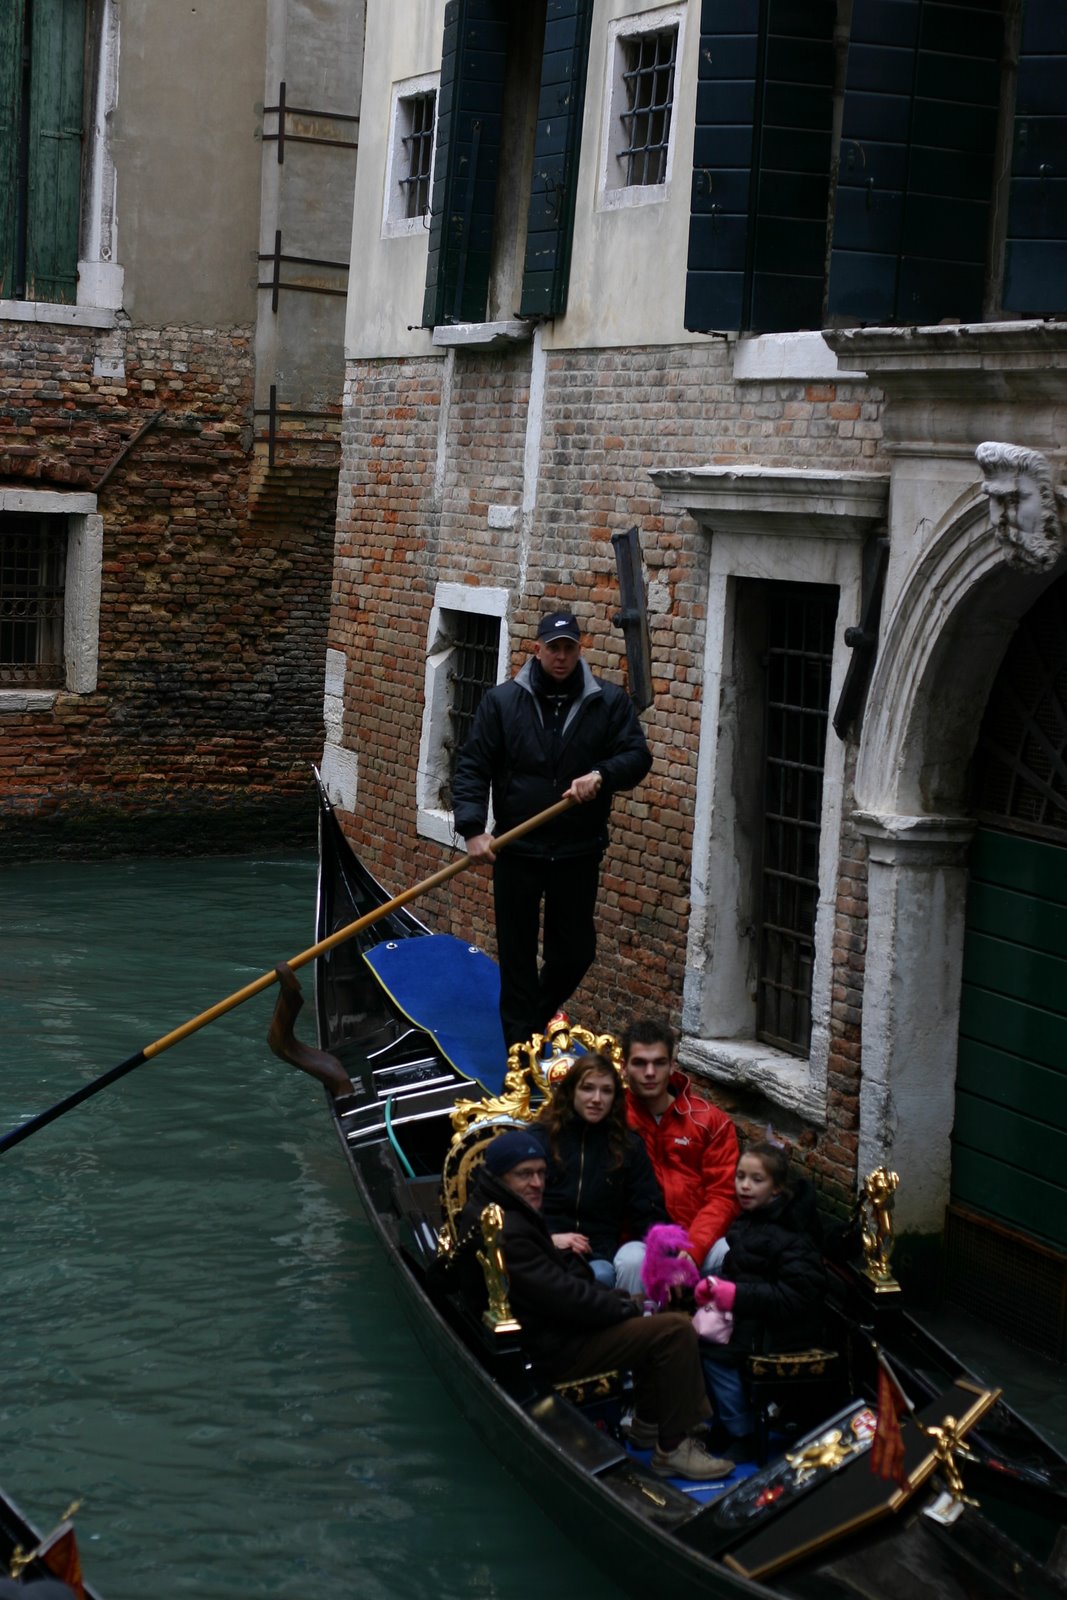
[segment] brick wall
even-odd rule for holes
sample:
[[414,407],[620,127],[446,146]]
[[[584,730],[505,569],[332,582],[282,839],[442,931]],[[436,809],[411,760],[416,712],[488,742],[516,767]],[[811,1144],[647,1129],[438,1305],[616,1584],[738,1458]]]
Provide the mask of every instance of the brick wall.
[[[734,383],[726,342],[670,348],[552,352],[547,357],[536,510],[509,530],[488,527],[489,505],[521,506],[531,352],[456,353],[451,376],[440,359],[352,363],[346,385],[336,578],[329,643],[348,654],[345,743],[358,753],[358,814],[343,819],[354,845],[390,889],[404,887],[443,865],[447,852],[415,834],[415,772],[422,717],[426,637],[435,584],[439,580],[503,586],[514,596],[511,636],[518,666],[537,616],[557,605],[575,608],[589,630],[586,657],[595,672],[624,681],[622,638],[610,619],[619,605],[610,533],[638,523],[650,584],[655,703],[643,720],[656,759],[652,773],[632,796],[618,797],[600,899],[598,963],[571,1005],[575,1020],[617,1029],[635,1008],[679,1014],[684,970],[702,692],[708,542],[686,517],[665,514],[648,469],[757,461],[764,466],[878,470],[879,408],[868,389],[833,383]],[[865,870],[859,840],[843,837],[830,1056],[829,1128],[803,1133],[804,1159],[831,1196],[844,1196],[854,1169]],[[465,873],[415,906],[431,926],[474,937],[494,950],[489,878]]]
[[[257,830],[270,836],[285,821],[310,843],[314,821],[308,797],[309,766],[321,752],[322,684],[337,475],[318,463],[259,472],[251,507],[252,354],[247,330],[174,329],[107,332],[0,322],[0,483],[50,489],[96,489],[104,528],[98,686],[91,695],[58,694],[51,711],[16,712],[0,705],[0,856],[141,847],[232,848]],[[124,456],[124,448],[157,412],[163,413]]]

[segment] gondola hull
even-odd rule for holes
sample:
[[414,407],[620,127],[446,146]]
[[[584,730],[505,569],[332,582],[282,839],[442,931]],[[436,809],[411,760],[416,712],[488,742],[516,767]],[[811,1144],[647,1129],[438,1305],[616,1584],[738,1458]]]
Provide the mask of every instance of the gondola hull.
[[[811,1600],[832,1591],[836,1599],[898,1600],[901,1571],[909,1570],[908,1600],[1027,1600],[1067,1593],[1058,1571],[1056,1538],[1067,1508],[1067,1463],[904,1314],[893,1317],[893,1345],[934,1422],[973,1400],[993,1443],[978,1451],[982,1480],[1003,1490],[996,1502],[1020,1501],[1037,1532],[1026,1549],[1008,1517],[995,1522],[969,1506],[958,1520],[940,1525],[925,1513],[932,1494],[915,1493],[890,1514],[889,1499],[846,1531],[849,1493],[865,1506],[876,1500],[866,1459],[857,1459],[815,1490],[799,1523],[842,1528],[776,1568],[760,1546],[764,1522],[779,1515],[771,1493],[740,1540],[721,1533],[722,1506],[655,1477],[617,1435],[537,1378],[516,1340],[490,1337],[467,1307],[426,1283],[441,1220],[436,1193],[455,1100],[481,1094],[439,1048],[432,1031],[415,1027],[377,980],[367,958],[377,941],[435,937],[405,910],[336,947],[316,965],[316,1002],[320,1046],[337,1054],[355,1085],[353,1095],[330,1098],[331,1114],[360,1199],[392,1271],[399,1300],[432,1369],[491,1450],[546,1512],[630,1593],[678,1590],[707,1597],[782,1596]],[[385,902],[385,893],[351,853],[323,796],[317,937],[324,938]],[[841,1338],[862,1329],[869,1307],[855,1282],[838,1297]],[[872,1358],[853,1411],[871,1399],[875,1382]],[[858,1374],[871,1341],[864,1330],[849,1359]]]

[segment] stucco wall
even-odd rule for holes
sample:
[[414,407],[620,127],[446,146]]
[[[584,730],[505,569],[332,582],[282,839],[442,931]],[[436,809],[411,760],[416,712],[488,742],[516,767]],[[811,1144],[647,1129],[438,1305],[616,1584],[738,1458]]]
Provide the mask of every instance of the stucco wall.
[[262,98],[266,0],[197,0],[196,4],[161,4],[156,0],[124,0],[120,13],[118,98],[109,137],[117,181],[117,262],[125,271],[124,308],[139,325],[251,326],[255,318],[260,180],[257,103]]

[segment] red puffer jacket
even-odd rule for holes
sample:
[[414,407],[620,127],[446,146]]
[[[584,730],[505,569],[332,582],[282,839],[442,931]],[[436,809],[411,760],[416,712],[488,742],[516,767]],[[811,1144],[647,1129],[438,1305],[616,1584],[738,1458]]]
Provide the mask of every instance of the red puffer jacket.
[[643,1137],[672,1221],[686,1228],[694,1245],[693,1256],[699,1268],[712,1244],[724,1235],[739,1213],[733,1182],[738,1159],[738,1141],[733,1123],[725,1113],[693,1092],[690,1079],[678,1070],[670,1076],[671,1104],[658,1123],[643,1102],[627,1091],[626,1106],[628,1124]]

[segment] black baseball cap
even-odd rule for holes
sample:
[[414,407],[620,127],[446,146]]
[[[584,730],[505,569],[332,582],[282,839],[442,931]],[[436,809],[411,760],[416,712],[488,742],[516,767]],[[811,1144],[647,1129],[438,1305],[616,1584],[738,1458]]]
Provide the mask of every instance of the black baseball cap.
[[536,635],[538,642],[558,638],[565,638],[581,642],[581,632],[577,621],[571,613],[562,611],[547,615],[540,620]]

